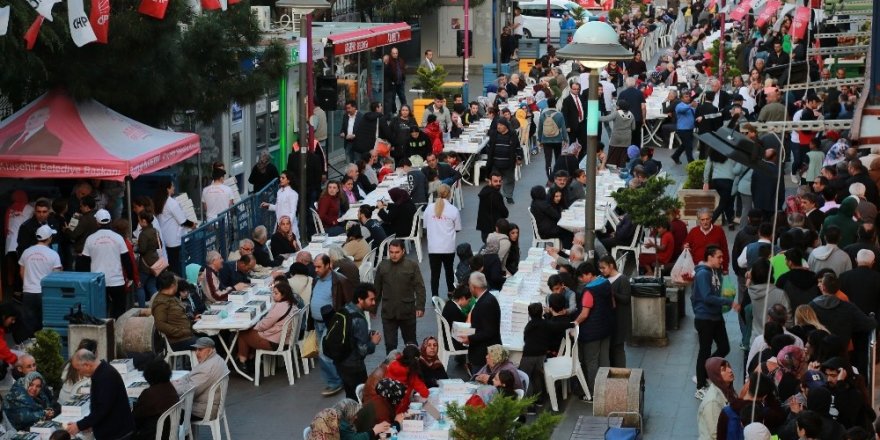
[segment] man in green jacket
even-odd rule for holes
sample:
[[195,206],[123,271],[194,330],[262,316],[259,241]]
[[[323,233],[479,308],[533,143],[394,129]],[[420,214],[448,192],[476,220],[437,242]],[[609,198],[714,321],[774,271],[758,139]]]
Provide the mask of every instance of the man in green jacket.
[[393,240],[390,244],[388,250],[389,259],[382,261],[376,271],[374,282],[377,293],[377,305],[382,301],[382,311],[381,315],[385,340],[386,354],[397,348],[397,334],[399,328],[404,340],[404,344],[416,344],[416,319],[424,316],[426,296],[424,281],[418,263],[406,257],[405,243],[401,240]]

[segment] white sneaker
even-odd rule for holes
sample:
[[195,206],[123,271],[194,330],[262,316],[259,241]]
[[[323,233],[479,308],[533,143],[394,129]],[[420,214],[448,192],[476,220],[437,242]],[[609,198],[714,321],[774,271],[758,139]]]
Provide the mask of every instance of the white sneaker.
[[698,382],[697,380],[697,376],[696,375],[692,376],[692,379],[691,379],[694,384],[697,384]]
[[790,175],[792,183],[797,184],[800,182],[800,176],[795,174]]
[[703,400],[705,396],[706,390],[706,388],[701,388],[696,391],[694,397],[699,400]]

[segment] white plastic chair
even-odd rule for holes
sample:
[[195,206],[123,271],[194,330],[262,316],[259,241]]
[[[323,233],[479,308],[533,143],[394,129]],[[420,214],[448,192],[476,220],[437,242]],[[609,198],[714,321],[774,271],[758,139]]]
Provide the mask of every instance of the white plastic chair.
[[363,402],[363,396],[364,392],[365,384],[361,384],[357,385],[356,390],[355,390],[358,403],[362,404]]
[[435,310],[439,310],[442,312],[445,306],[447,300],[443,300],[440,296],[434,297],[432,296],[431,300],[433,304]]
[[372,282],[374,277],[375,261],[377,250],[373,248],[363,259],[359,268],[358,267],[361,282]]
[[567,399],[569,383],[569,379],[576,376],[587,397],[591,399],[591,393],[586,382],[585,376],[582,370],[579,359],[577,342],[578,334],[578,327],[566,331],[566,336],[561,343],[558,356],[547,360],[544,365],[544,375],[546,387],[550,400],[552,410],[559,412],[559,407],[556,392],[555,382],[562,380],[562,395],[563,399]]
[[416,252],[419,263],[422,263],[422,235],[423,207],[418,207],[413,217],[412,226],[410,234],[408,237],[400,237],[399,239],[405,241],[403,243],[412,242]]
[[381,242],[377,249],[378,251],[377,258],[375,262],[375,266],[377,269],[379,265],[387,256],[387,250],[391,242],[396,238],[396,234],[392,234]]
[[[228,372],[209,388],[208,395],[205,418],[192,423],[194,427],[205,426],[210,427],[213,440],[222,440],[221,425],[221,420],[227,439],[231,439],[225,408],[229,378]],[[214,400],[218,398],[218,390],[219,392],[219,406],[213,415],[212,413],[214,406]]]
[[[301,362],[303,374],[309,374],[310,368],[315,368],[315,362],[314,358],[303,358],[303,346],[307,332],[302,332],[302,336],[297,338],[297,341],[293,348],[295,349],[294,358],[301,360],[296,363],[296,368],[297,378],[301,377],[300,372],[300,362]],[[306,304],[302,311],[301,323],[307,321],[310,313],[310,305]],[[295,334],[299,335],[301,331],[300,329],[296,329]]]
[[317,211],[313,208],[309,208],[315,228],[316,232],[321,234],[325,234],[325,230],[319,215]]
[[532,247],[542,247],[538,245],[550,243],[552,247],[560,248],[560,240],[556,238],[542,238],[539,234],[537,225],[536,220],[529,206],[528,211],[529,215],[533,233],[532,243]]
[[[179,440],[179,431],[178,427],[181,420],[181,414],[184,408],[185,401],[179,399],[178,402],[173,405],[160,416],[157,421],[155,440]],[[167,436],[165,436],[165,425],[166,421],[169,423]]]
[[[190,362],[190,368],[198,363],[194,350],[178,351],[174,351],[171,346],[167,336],[160,332],[160,334],[165,343],[166,352],[165,361],[171,365],[173,369],[177,369],[176,366],[176,360],[179,358],[188,358]],[[171,363],[173,359],[175,362]]]
[[618,258],[618,252],[626,252],[630,251],[634,253],[635,261],[638,261],[640,252],[640,245],[642,237],[641,237],[643,230],[642,225],[637,225],[636,230],[634,234],[631,242],[629,245],[621,246],[616,246],[611,249],[611,254],[614,258]]
[[435,308],[435,314],[437,321],[439,347],[438,356],[442,363],[445,369],[448,369],[448,363],[451,356],[460,355],[466,355],[468,351],[467,349],[455,350],[453,342],[451,327],[444,317],[442,315],[442,309]]
[[514,390],[517,396],[518,401],[523,399],[525,395],[525,391],[521,389],[518,389]]
[[461,178],[454,182],[451,188],[452,192],[452,198],[451,203],[459,209],[459,211],[463,210],[464,204],[463,199],[462,184],[462,180]]
[[193,403],[194,401],[195,387],[191,387],[181,395],[179,400],[184,401],[182,419],[179,430],[179,439],[185,439],[192,440],[193,438],[191,419]]
[[281,356],[284,362],[288,377],[289,385],[293,385],[295,381],[294,372],[293,348],[294,332],[300,329],[301,318],[303,314],[303,310],[299,310],[291,316],[286,318],[282,326],[278,347],[274,350],[267,350],[259,349],[256,351],[255,364],[254,385],[259,387],[260,377],[260,367],[263,356],[271,356],[263,365],[263,376],[268,377],[271,370],[274,373],[276,357]]

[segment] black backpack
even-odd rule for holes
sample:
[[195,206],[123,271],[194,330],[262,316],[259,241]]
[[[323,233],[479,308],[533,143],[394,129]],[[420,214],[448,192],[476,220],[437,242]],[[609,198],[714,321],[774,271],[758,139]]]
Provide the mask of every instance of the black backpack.
[[332,318],[328,323],[328,329],[322,340],[322,350],[324,354],[335,362],[341,362],[348,358],[352,351],[353,339],[351,334],[352,330],[352,315],[344,308],[334,312]]

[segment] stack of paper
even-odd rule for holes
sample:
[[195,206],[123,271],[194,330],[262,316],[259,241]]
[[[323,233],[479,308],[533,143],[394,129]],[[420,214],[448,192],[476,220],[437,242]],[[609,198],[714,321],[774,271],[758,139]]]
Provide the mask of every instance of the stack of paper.
[[48,440],[55,431],[63,428],[61,424],[50,420],[37,421],[38,422],[31,426],[30,432],[38,434],[40,439],[44,440]]
[[251,307],[258,311],[258,312],[262,312],[266,310],[267,308],[267,302],[262,300],[263,299],[253,299],[255,300],[248,301],[245,306]]
[[175,198],[180,205],[185,215],[186,219],[198,224],[198,218],[195,211],[193,202],[186,193],[182,193]]
[[246,291],[233,291],[228,294],[228,300],[233,304],[241,305],[245,304],[248,300],[248,295]]
[[139,381],[131,384],[127,386],[126,390],[129,397],[133,397],[137,398],[141,395],[143,391],[149,388],[149,384],[144,381]]
[[473,329],[469,323],[463,322],[453,322],[452,329],[452,333],[453,337],[461,337],[473,335],[475,333],[475,329]]
[[234,313],[234,319],[248,321],[253,319],[256,315],[256,310],[251,307],[241,307],[236,309]]
[[209,305],[210,310],[224,311],[225,310],[229,309],[232,303],[229,301],[215,301]]
[[41,440],[42,438],[41,434],[33,432],[19,432],[8,438],[11,440]]
[[78,395],[73,397],[70,401],[62,406],[62,416],[83,417],[89,413],[90,403],[90,396],[86,395]]
[[215,309],[210,309],[212,310],[207,310],[201,314],[201,320],[205,322],[214,322],[218,321],[222,319],[221,315],[223,311]]

